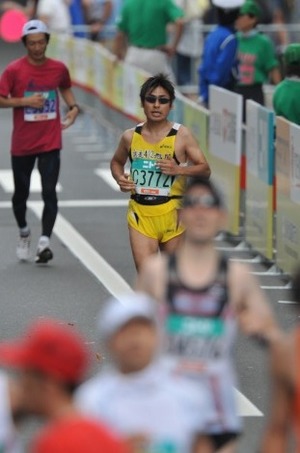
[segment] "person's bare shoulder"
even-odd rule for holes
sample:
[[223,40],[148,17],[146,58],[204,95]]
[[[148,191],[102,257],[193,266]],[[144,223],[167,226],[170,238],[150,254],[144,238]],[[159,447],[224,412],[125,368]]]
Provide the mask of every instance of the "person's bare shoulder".
[[196,158],[196,160],[201,157],[200,153],[200,149],[198,143],[196,139],[190,130],[185,126],[181,125],[178,131],[176,140],[175,145],[175,149],[177,157],[184,156],[186,157],[189,156],[193,162]]
[[238,290],[242,290],[250,285],[252,281],[252,276],[251,272],[252,270],[251,266],[248,265],[244,263],[241,263],[237,261],[229,261],[229,269],[228,273],[229,277],[229,282],[230,288],[236,289]]
[[122,137],[121,135],[123,141],[129,149],[131,143],[134,131],[134,128],[130,128],[128,129],[127,129],[123,132]]
[[178,137],[182,138],[182,139],[191,137],[192,135],[192,133],[189,128],[182,124],[181,124],[179,129],[177,133]]

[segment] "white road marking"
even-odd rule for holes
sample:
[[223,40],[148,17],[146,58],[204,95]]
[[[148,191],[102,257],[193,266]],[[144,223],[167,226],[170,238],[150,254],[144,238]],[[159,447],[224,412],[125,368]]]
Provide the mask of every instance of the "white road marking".
[[278,300],[278,303],[283,304],[298,304],[300,303],[296,301],[282,300]]
[[5,202],[0,202],[0,208],[11,208],[12,206],[12,205],[11,201],[3,201]]
[[[128,205],[128,199],[112,199],[110,200],[71,200],[65,201],[63,200],[58,202],[60,208],[61,207],[68,207],[72,208],[83,207],[125,207]],[[3,201],[5,202],[0,202],[0,208],[11,208],[12,204],[11,205],[11,201]]]
[[[104,259],[78,232],[61,214],[58,214],[54,228],[54,232],[56,235],[70,251],[98,280],[113,296],[117,297],[133,291],[127,283]],[[28,205],[40,220],[42,214],[43,204],[42,202],[29,202]]]
[[96,175],[101,177],[110,187],[116,191],[120,192],[120,188],[113,177],[112,177],[110,169],[103,169],[99,168],[95,170],[95,173]]
[[258,255],[258,256],[251,258],[230,258],[231,261],[243,262],[246,263],[260,263],[262,262],[262,258]]
[[[0,170],[0,184],[5,192],[8,193],[13,193],[14,189],[13,177],[12,170]],[[31,176],[30,192],[36,192],[40,193],[41,192],[41,188],[40,175],[38,171],[39,170],[34,169]],[[57,188],[58,193],[62,191],[62,186],[58,183],[56,188]]]
[[246,417],[249,416],[255,417],[259,417],[263,416],[263,413],[247,398],[242,394],[239,390],[235,389],[236,393],[236,402],[240,416]]
[[261,286],[262,289],[269,290],[287,290],[292,288],[292,284],[290,283],[289,283],[288,284],[280,286]]
[[128,199],[112,199],[110,200],[77,200],[59,201],[59,207],[112,207],[118,207],[127,206],[128,204]]

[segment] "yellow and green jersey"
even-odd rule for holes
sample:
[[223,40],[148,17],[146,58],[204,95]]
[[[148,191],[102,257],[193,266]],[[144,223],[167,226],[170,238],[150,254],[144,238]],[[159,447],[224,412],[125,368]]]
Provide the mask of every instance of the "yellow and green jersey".
[[156,143],[148,143],[142,136],[143,123],[137,125],[134,132],[131,144],[129,155],[131,163],[130,176],[136,185],[135,191],[132,195],[132,202],[142,205],[142,210],[145,215],[160,215],[177,208],[185,188],[186,178],[183,176],[173,176],[163,174],[157,165],[157,161],[164,159],[174,159],[178,165],[187,165],[179,162],[175,154],[175,145],[176,135],[181,125],[175,122],[166,137]]

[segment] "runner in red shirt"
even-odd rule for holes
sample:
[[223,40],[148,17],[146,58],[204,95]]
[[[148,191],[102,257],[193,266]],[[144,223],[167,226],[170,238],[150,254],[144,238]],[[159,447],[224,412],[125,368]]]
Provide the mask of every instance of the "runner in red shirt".
[[[44,207],[42,218],[42,231],[38,244],[35,263],[46,263],[54,257],[50,247],[50,239],[58,211],[56,189],[60,166],[60,151],[62,147],[62,130],[73,124],[79,112],[71,86],[71,81],[68,69],[62,62],[47,58],[45,54],[50,37],[47,26],[40,20],[31,20],[24,25],[22,33],[22,40],[27,51],[27,55],[10,63],[3,72],[0,81],[0,108],[13,108],[13,126],[11,150],[12,167],[15,187],[12,200],[13,210],[19,230],[20,237],[17,247],[17,257],[21,260],[28,260],[30,256],[30,230],[26,220],[26,205],[29,195],[31,174],[36,162],[41,176],[42,192]],[[59,93],[70,110],[61,122],[59,106]]]

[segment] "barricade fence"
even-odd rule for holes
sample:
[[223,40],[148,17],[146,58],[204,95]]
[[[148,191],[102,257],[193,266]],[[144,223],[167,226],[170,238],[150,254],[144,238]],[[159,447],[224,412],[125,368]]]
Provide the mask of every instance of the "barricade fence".
[[[212,168],[212,176],[223,192],[229,215],[227,234],[247,244],[267,261],[274,263],[283,273],[291,274],[299,261],[300,217],[300,151],[295,144],[300,143],[300,127],[279,117],[275,118],[273,111],[252,101],[247,101],[247,117],[246,124],[242,124],[242,96],[215,86],[210,86],[210,111],[204,108],[178,92],[170,119],[184,124],[192,131]],[[93,99],[93,107],[104,104],[135,122],[141,122],[144,118],[139,97],[140,86],[149,75],[142,71],[117,60],[107,49],[95,42],[66,35],[52,35],[49,46],[49,56],[63,60],[69,67],[74,85],[80,88],[86,99]],[[276,127],[276,140],[274,140],[274,131]]]
[[[198,79],[199,81],[198,69],[201,59],[203,47],[203,43],[206,36],[215,26],[215,24],[204,24],[201,18],[196,18],[186,24],[183,35],[178,47],[178,52],[182,55],[190,58],[190,82],[181,85],[178,83],[180,91],[193,97],[198,95]],[[258,24],[258,30],[269,35],[272,40],[277,51],[281,69],[283,72],[283,67],[281,58],[284,47],[280,43],[283,34],[288,42],[300,42],[300,23],[273,23],[271,24]],[[69,31],[71,33],[83,33],[88,37],[91,32],[91,26],[83,24],[81,25],[73,25]],[[111,24],[109,25],[104,25],[103,30],[105,34],[110,36],[109,43],[102,43],[111,49],[111,41],[117,30],[116,25]],[[172,61],[173,71],[178,75],[180,60],[175,56]],[[169,36],[172,41],[172,25],[169,26]]]

